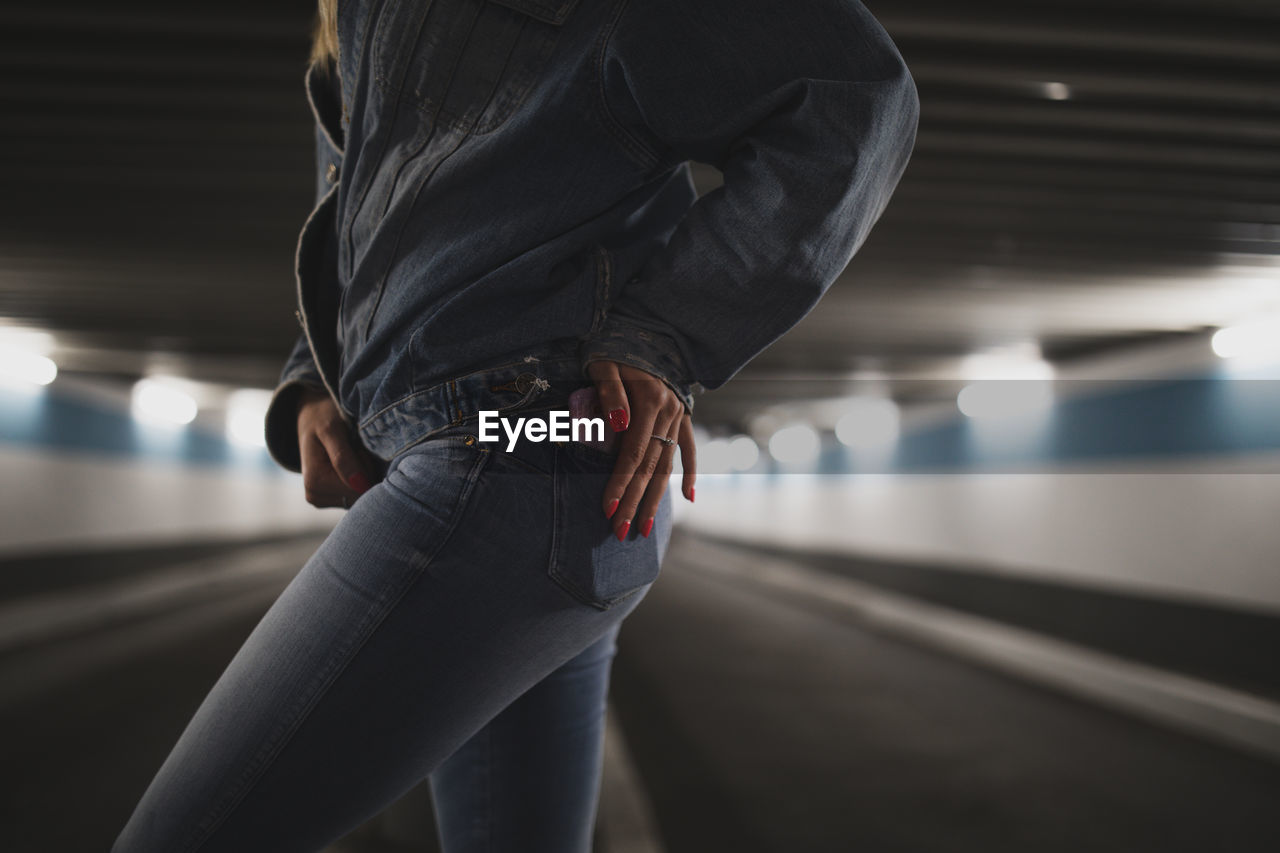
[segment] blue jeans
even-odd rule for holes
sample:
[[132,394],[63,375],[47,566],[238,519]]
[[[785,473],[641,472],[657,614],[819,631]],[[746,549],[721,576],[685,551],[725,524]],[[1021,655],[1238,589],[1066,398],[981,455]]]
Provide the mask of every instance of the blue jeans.
[[361,496],[257,625],[193,717],[115,843],[116,853],[188,853],[192,851],[315,851],[343,835],[430,776],[446,853],[476,850],[589,851],[599,780],[605,695],[617,628],[654,581],[670,535],[670,496],[664,496],[651,537],[614,540],[600,502],[614,456],[581,444],[521,441],[513,451],[476,440],[474,410],[491,407],[527,414],[558,407],[581,382],[578,363],[572,360],[515,364],[477,373],[420,393],[416,404],[381,426],[371,420],[360,435],[376,451],[392,450],[383,481]]

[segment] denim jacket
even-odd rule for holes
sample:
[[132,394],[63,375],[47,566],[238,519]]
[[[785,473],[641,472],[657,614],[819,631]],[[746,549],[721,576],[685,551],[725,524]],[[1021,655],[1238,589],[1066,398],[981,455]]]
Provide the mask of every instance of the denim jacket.
[[[857,0],[422,0],[346,0],[339,4],[337,73],[313,65],[305,79],[316,126],[317,202],[298,239],[296,270],[302,332],[288,360],[267,418],[268,448],[285,468],[299,470],[295,407],[301,387],[327,388],[352,426],[414,393],[507,357],[551,345],[574,349],[582,367],[601,358],[633,365],[664,379],[691,410],[694,392],[716,388],[811,310],[860,246],[894,190],[914,144],[919,105],[913,81],[888,35]],[[690,160],[711,164],[723,172],[723,186],[698,199],[687,168]]]

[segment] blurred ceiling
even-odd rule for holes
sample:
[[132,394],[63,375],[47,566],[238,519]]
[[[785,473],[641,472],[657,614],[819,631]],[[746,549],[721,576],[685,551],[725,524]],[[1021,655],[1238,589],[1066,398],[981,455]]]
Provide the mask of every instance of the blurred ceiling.
[[[853,376],[888,374],[899,397],[928,392],[912,381],[981,348],[1034,341],[1056,362],[1169,336],[1188,335],[1280,306],[1280,10],[1275,0],[1138,0],[965,3],[873,0],[868,4],[897,41],[920,86],[922,117],[916,153],[896,197],[864,249],[815,312],[752,364],[742,375],[787,381],[731,384],[704,399],[703,419],[736,419],[761,399],[826,394]],[[128,376],[158,363],[196,378],[270,387],[295,334],[292,263],[295,238],[311,202],[311,126],[301,86],[312,3],[229,0],[215,4],[49,2],[0,5],[0,154],[7,165],[0,175],[0,318],[54,332],[63,369]]]

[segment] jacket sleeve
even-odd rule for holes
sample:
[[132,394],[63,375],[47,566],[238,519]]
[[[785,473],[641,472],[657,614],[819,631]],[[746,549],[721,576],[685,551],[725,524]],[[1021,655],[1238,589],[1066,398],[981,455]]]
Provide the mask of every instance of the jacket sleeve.
[[723,172],[723,186],[694,202],[668,242],[625,284],[601,327],[587,339],[582,360],[616,359],[658,374],[681,393],[688,409],[695,390],[717,388],[810,311],[850,260],[887,204],[914,146],[919,107],[915,86],[894,44],[868,11],[855,0],[801,0],[783,5],[770,0],[655,0],[628,4],[610,38],[600,70],[608,116],[634,156],[656,167],[691,160],[712,164]]
[[270,402],[265,419],[265,429],[267,449],[274,460],[287,470],[297,473],[301,471],[300,450],[297,433],[297,416],[299,400],[304,390],[309,389],[328,394],[312,359],[308,342],[303,334],[296,342],[288,358],[279,383]]
[[[288,471],[300,472],[301,466],[297,432],[297,407],[302,392],[307,389],[328,393],[313,359],[305,334],[300,333],[286,361],[265,418],[265,433],[267,449],[274,460]],[[315,125],[315,200],[317,204],[330,190],[342,163],[342,154],[318,120]],[[315,101],[322,91],[315,87],[309,71],[308,84],[308,95]],[[318,115],[326,115],[323,110],[333,108],[332,104],[315,104]]]

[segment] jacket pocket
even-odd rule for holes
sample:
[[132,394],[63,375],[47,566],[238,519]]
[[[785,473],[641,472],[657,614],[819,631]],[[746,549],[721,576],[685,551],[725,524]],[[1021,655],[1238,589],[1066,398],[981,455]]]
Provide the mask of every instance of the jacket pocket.
[[429,2],[385,4],[374,32],[372,65],[377,85],[404,105],[414,106],[426,115],[428,122],[471,133],[484,133],[496,129],[525,101],[553,50],[560,28],[580,0],[433,0]]
[[659,537],[643,537],[633,534],[620,542],[614,535],[611,524],[601,511],[601,496],[614,465],[614,457],[597,451],[586,452],[575,444],[556,447],[553,478],[554,506],[553,534],[548,573],[554,581],[577,600],[602,610],[608,609],[657,580],[662,554]]

